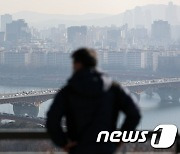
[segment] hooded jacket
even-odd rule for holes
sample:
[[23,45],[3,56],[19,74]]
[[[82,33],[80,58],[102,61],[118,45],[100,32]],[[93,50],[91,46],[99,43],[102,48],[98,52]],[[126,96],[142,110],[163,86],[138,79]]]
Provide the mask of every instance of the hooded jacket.
[[[138,124],[140,119],[140,113],[138,108],[128,93],[118,84],[111,80],[111,78],[95,69],[86,69],[78,72],[73,75],[69,80],[67,84],[63,89],[58,92],[50,109],[47,115],[47,129],[52,139],[56,145],[62,147],[67,144],[68,140],[74,141],[78,143],[76,147],[72,150],[81,151],[95,152],[113,152],[116,147],[114,144],[109,142],[105,143],[96,143],[97,136],[100,131],[107,131],[111,132],[117,130],[117,125],[118,115],[120,111],[124,112],[126,118],[125,118],[124,122],[121,127],[121,131],[128,130],[126,131],[134,130]],[[65,116],[66,132],[59,123],[63,121],[62,120]]]

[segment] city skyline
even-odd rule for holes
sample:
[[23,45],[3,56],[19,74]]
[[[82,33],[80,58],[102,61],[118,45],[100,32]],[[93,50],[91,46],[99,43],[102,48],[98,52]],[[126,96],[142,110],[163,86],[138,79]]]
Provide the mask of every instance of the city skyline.
[[26,1],[22,0],[14,0],[13,2],[10,0],[5,0],[7,1],[0,0],[1,5],[0,8],[0,14],[6,13],[10,13],[12,14],[18,12],[25,11],[29,11],[41,13],[54,14],[75,15],[80,15],[92,13],[103,14],[109,14],[111,15],[121,13],[127,10],[135,8],[137,6],[142,6],[152,4],[163,4],[167,5],[169,3],[167,2],[172,2],[176,5],[180,5],[180,1],[178,0],[171,0],[173,1],[167,0],[136,0],[132,2],[131,0],[126,0],[126,3],[122,0],[116,0],[112,2],[111,0],[105,0],[107,1],[101,0],[96,1],[94,0],[86,0],[84,1],[76,0],[72,3],[71,0],[60,0],[62,1],[55,0],[51,0],[51,1],[47,0],[43,0],[43,4],[41,0],[37,1],[33,0]]
[[[0,34],[0,68],[16,67],[16,68],[20,66],[25,69],[28,68],[35,70],[40,67],[48,67],[55,68],[61,66],[61,69],[70,68],[71,64],[69,57],[69,54],[74,50],[80,47],[90,47],[96,49],[99,54],[100,64],[103,68],[110,69],[117,68],[121,68],[121,70],[129,69],[142,70],[149,70],[153,72],[162,71],[165,65],[170,66],[167,73],[171,73],[171,70],[178,69],[179,68],[180,48],[180,19],[179,15],[180,11],[180,6],[179,6],[172,2],[167,2],[166,5],[148,5],[140,7],[136,7],[132,10],[128,10],[123,13],[116,15],[103,17],[100,15],[92,14],[82,16],[80,15],[52,15],[28,12],[21,12],[14,14],[2,14],[0,22],[1,23]],[[168,64],[170,60],[172,65]]]

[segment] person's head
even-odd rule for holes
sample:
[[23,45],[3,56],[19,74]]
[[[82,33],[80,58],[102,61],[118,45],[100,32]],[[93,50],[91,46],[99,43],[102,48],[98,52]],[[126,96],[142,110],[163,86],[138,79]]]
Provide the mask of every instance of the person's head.
[[73,52],[72,56],[73,62],[73,69],[75,72],[83,69],[90,68],[95,68],[97,64],[97,55],[95,50],[94,49],[86,48],[81,48]]

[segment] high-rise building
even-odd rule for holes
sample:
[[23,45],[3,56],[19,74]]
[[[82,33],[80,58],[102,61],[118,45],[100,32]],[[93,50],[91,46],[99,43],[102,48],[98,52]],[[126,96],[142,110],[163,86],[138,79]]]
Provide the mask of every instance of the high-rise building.
[[87,27],[85,26],[71,26],[73,27],[69,27],[67,30],[68,43],[71,45],[72,45],[73,48],[81,47],[82,46],[86,46],[87,42]]
[[134,10],[134,27],[142,25],[144,25],[144,13],[142,9],[140,8],[142,7],[136,7]]
[[31,36],[30,30],[27,23],[22,19],[18,19],[20,20],[12,21],[12,23],[7,24],[6,29],[6,40],[9,41],[16,41],[14,42],[21,41],[26,41],[30,40]]
[[47,63],[45,63],[49,66],[57,66],[61,68],[70,68],[71,66],[71,59],[68,57],[70,57],[70,53],[66,52],[48,52],[46,56],[47,56]]
[[120,44],[121,34],[121,30],[119,29],[111,29],[113,30],[108,30],[107,33],[107,41],[109,48],[115,50],[113,49],[118,49],[118,48]]
[[151,29],[152,19],[152,14],[151,10],[146,10],[145,13],[145,29],[146,27],[149,31]]
[[171,27],[172,39],[176,40],[180,40],[180,25],[175,25],[177,26],[173,26]]
[[4,52],[2,48],[0,48],[0,64],[1,66],[4,62]]
[[145,65],[146,69],[153,70],[154,72],[157,71],[158,63],[159,52],[154,52],[150,50],[146,52],[145,57]]
[[126,54],[126,66],[131,69],[138,69],[145,68],[146,63],[145,60],[145,54],[146,54],[145,52],[137,51],[128,51]]
[[166,41],[171,39],[171,28],[169,23],[167,22],[169,21],[165,21],[159,20],[158,21],[154,21],[151,28],[151,33],[152,39],[159,41]]
[[4,52],[4,65],[11,66],[24,66],[28,64],[29,62],[29,53],[25,52]]
[[172,25],[177,25],[177,19],[178,21],[177,13],[177,9],[176,5],[173,4],[173,2],[169,2],[169,3],[166,9],[166,20]]
[[6,24],[8,24],[12,22],[12,16],[8,14],[5,14],[1,16],[1,32],[5,32],[6,30]]
[[5,32],[0,32],[0,42],[4,42],[5,40]]
[[174,74],[178,74],[180,71],[180,66],[179,68],[180,62],[180,55],[172,56],[162,56],[162,55],[158,57],[158,71],[160,72],[164,72],[172,74],[170,75]]
[[31,66],[36,67],[41,67],[46,65],[46,52],[32,52],[30,55],[30,62]]
[[148,32],[146,28],[142,27],[139,27],[131,29],[132,37],[136,40],[142,40],[147,39],[148,35]]
[[123,18],[123,24],[127,24],[128,26],[128,27],[132,28],[133,26],[133,14],[131,10],[128,10],[124,13]]

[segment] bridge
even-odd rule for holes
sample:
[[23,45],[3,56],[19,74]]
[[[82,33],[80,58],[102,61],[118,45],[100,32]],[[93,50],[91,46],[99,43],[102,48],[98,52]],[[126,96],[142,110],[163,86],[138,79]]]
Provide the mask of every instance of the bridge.
[[140,97],[140,93],[145,92],[149,96],[147,97],[151,97],[153,96],[153,92],[158,94],[159,95],[161,99],[161,103],[165,103],[164,104],[170,101],[176,103],[176,104],[179,103],[180,95],[180,78],[165,78],[161,79],[147,80],[138,81],[134,81],[126,82],[122,83],[123,86],[128,88],[132,94],[133,93],[138,99],[139,101]]
[[50,99],[51,97],[52,99],[55,94],[56,94],[57,90],[58,89],[53,90],[55,89],[47,89],[49,90],[39,91],[32,91],[26,92],[24,91],[20,93],[16,93],[4,94],[0,94],[0,104],[4,104],[11,103],[11,104],[21,102],[31,103],[44,102]]
[[[175,103],[179,103],[180,93],[180,78],[161,78],[163,79],[146,80],[138,81],[134,81],[122,82],[121,85],[128,88],[132,94],[133,94],[138,98],[136,99],[140,99],[140,93],[144,92],[149,96],[147,97],[152,97],[154,92],[155,93],[156,93],[160,96],[162,104],[164,104],[169,101],[171,101]],[[24,115],[26,114],[32,117],[37,117],[37,116],[39,112],[39,105],[44,102],[48,100],[53,98],[56,93],[57,93],[58,89],[46,89],[48,90],[38,91],[33,91],[25,92],[25,91],[18,93],[4,94],[0,94],[0,104],[7,104],[9,103],[13,105],[13,110],[15,115]]]
[[13,106],[13,110],[15,115],[24,115],[26,114],[33,117],[37,117],[37,116],[39,112],[39,105],[44,102],[48,100],[53,98],[57,91],[58,90],[50,89],[42,91],[32,91],[26,92],[24,91],[20,93],[0,94],[0,104],[12,104]]

